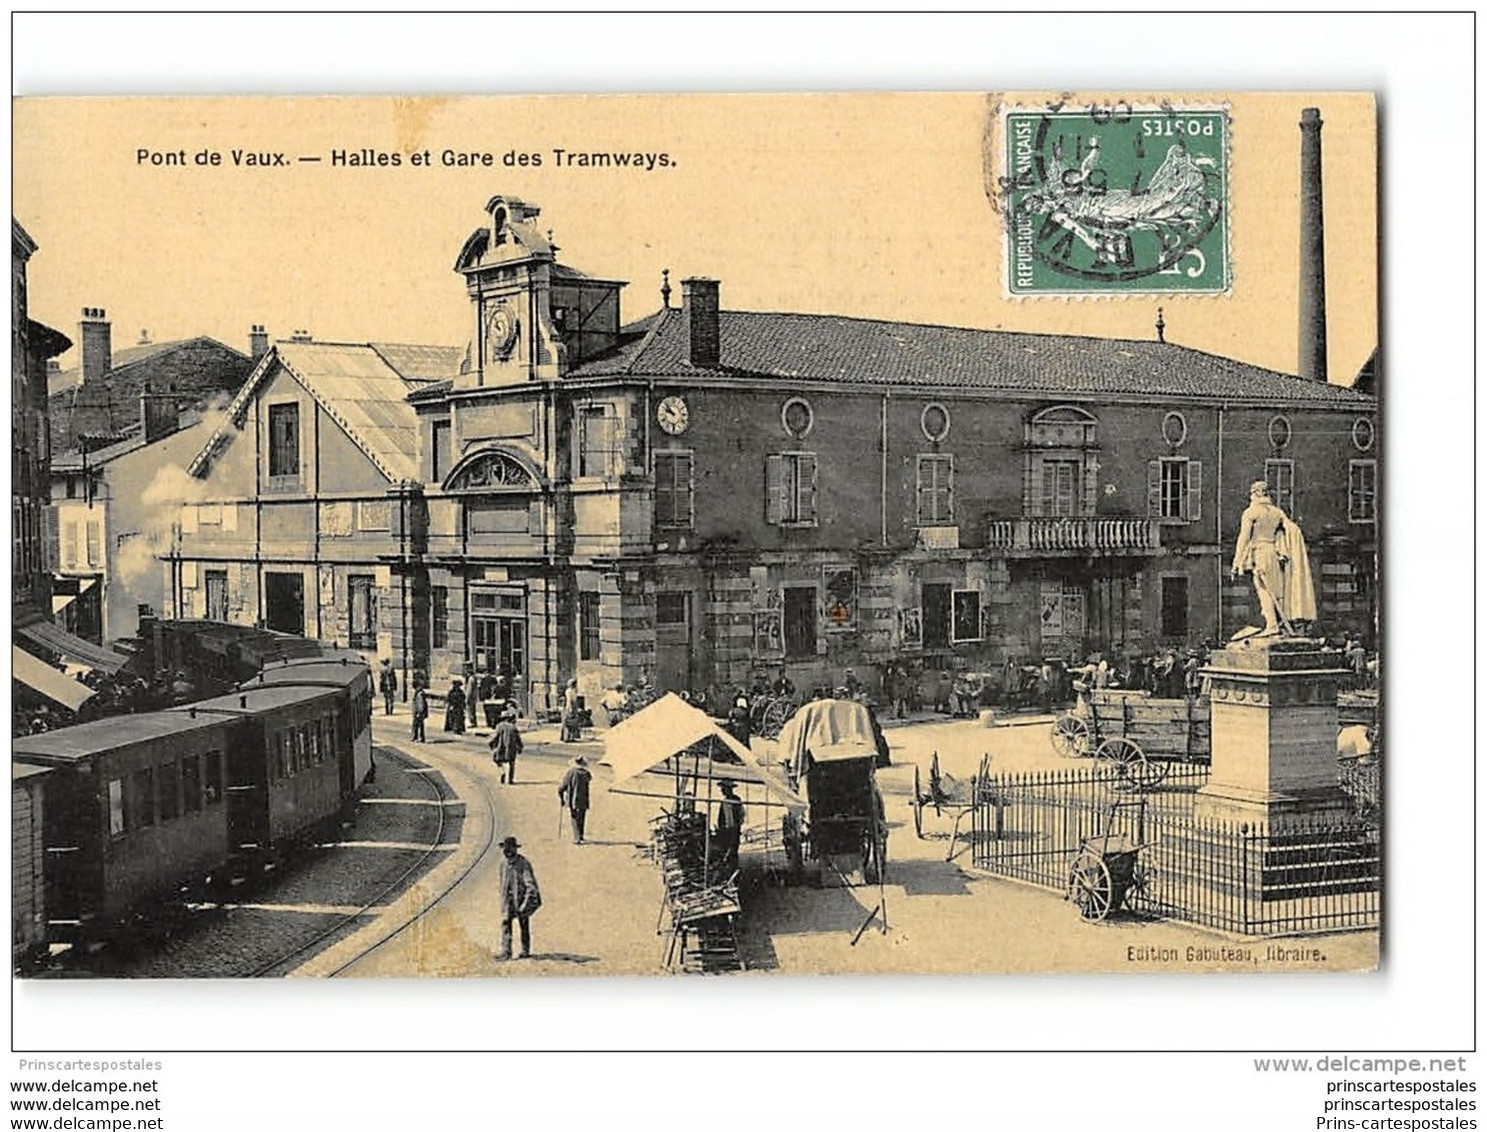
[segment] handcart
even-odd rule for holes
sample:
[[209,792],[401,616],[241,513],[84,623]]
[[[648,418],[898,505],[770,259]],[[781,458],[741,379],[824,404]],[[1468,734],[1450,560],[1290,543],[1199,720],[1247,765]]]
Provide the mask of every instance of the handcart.
[[[1145,797],[1139,795],[1115,799],[1106,813],[1102,832],[1094,837],[1083,838],[1070,869],[1065,898],[1073,902],[1084,920],[1091,922],[1102,921],[1128,903],[1133,894],[1140,895],[1150,891],[1153,876],[1140,859],[1142,851],[1153,843],[1139,840],[1144,829]],[[1134,810],[1135,830],[1129,833],[1124,820]]]

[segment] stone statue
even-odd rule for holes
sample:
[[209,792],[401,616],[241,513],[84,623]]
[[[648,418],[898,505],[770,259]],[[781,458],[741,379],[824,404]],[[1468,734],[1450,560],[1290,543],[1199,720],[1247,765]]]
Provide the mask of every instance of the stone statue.
[[1250,488],[1250,503],[1242,514],[1231,576],[1251,573],[1265,626],[1262,630],[1242,630],[1236,637],[1259,637],[1300,636],[1296,623],[1316,620],[1315,596],[1304,538],[1300,530],[1271,499],[1269,485],[1264,481],[1255,481]]

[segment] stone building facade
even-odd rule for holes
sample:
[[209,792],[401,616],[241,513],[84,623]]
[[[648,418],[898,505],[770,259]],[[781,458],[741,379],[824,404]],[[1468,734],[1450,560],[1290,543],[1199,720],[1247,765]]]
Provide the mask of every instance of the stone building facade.
[[[871,682],[873,667],[892,658],[934,667],[989,669],[1008,659],[1133,653],[1228,636],[1251,616],[1248,584],[1227,579],[1237,521],[1252,481],[1264,477],[1310,537],[1324,629],[1371,632],[1376,618],[1376,400],[1349,388],[1292,377],[1169,343],[1009,333],[820,316],[723,311],[716,280],[684,280],[680,307],[664,284],[661,309],[630,325],[620,319],[620,282],[589,277],[560,264],[530,205],[497,196],[458,256],[474,332],[466,349],[279,344],[263,361],[194,468],[211,506],[233,507],[235,526],[184,523],[170,565],[178,613],[274,623],[380,652],[440,688],[466,664],[509,671],[531,707],[551,704],[570,675],[587,694],[644,677],[668,688],[738,685],[783,663],[798,687],[837,683],[848,665]],[[299,479],[274,483],[271,469],[279,397],[298,398]],[[265,580],[295,564],[300,602],[277,614]],[[209,600],[206,570],[225,599]]]

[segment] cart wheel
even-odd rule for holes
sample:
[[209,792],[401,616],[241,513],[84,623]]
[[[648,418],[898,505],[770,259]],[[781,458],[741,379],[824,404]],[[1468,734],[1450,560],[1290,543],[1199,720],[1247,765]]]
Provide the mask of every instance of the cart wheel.
[[1142,783],[1147,774],[1147,761],[1139,745],[1132,740],[1121,737],[1113,737],[1100,744],[1095,753],[1096,761],[1110,763],[1121,782],[1138,790],[1143,789]]
[[916,838],[923,839],[923,795],[921,787],[921,777],[919,768],[916,763],[914,770],[913,795],[912,801]]
[[1147,910],[1155,901],[1156,873],[1154,869],[1138,860],[1134,866],[1130,883],[1125,898],[1125,906],[1132,910]]
[[1171,765],[1169,761],[1146,759],[1142,768],[1139,780],[1134,783],[1142,791],[1152,790],[1159,786],[1167,777]]
[[1088,756],[1090,744],[1089,728],[1085,721],[1075,716],[1065,713],[1056,718],[1051,728],[1050,738],[1055,751],[1062,756],[1072,758]]
[[1105,920],[1112,909],[1113,884],[1110,872],[1104,861],[1098,854],[1086,849],[1080,851],[1071,868],[1068,884],[1067,898],[1074,902],[1084,920],[1094,922]]

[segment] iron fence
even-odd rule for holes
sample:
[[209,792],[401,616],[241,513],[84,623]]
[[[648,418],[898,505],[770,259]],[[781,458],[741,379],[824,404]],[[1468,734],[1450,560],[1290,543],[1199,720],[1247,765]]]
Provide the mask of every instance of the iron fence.
[[1065,890],[1074,856],[1090,841],[1098,848],[1105,836],[1124,838],[1141,847],[1136,879],[1127,896],[1127,907],[1134,914],[1177,919],[1244,935],[1280,935],[1378,926],[1383,874],[1379,824],[1348,815],[1310,820],[1301,817],[1273,827],[1214,819],[1196,811],[1196,791],[1207,781],[1207,767],[1175,764],[1161,788],[1139,795],[1116,772],[1100,767],[996,777],[972,813],[972,863],[988,871],[1058,891]]

